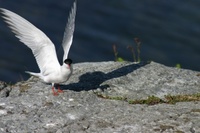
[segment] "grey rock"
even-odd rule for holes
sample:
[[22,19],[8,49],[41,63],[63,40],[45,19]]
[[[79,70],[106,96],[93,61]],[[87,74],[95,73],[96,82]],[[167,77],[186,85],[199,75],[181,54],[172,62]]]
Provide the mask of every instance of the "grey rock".
[[74,72],[71,78],[60,87],[64,90],[64,93],[57,96],[53,96],[51,90],[51,85],[43,83],[37,78],[33,77],[26,81],[20,82],[14,85],[2,87],[1,91],[7,87],[11,88],[7,97],[3,96],[0,99],[0,132],[9,132],[13,133],[34,132],[47,133],[51,132],[62,133],[87,133],[94,132],[103,133],[107,132],[124,133],[133,133],[135,132],[140,133],[164,132],[162,133],[175,132],[192,132],[196,133],[200,132],[200,102],[180,102],[173,105],[169,104],[157,104],[152,106],[136,104],[129,104],[125,101],[104,99],[97,96],[96,93],[109,96],[116,96],[125,97],[128,99],[137,99],[146,98],[153,95],[164,99],[164,95],[192,94],[200,92],[200,79],[199,72],[188,70],[169,67],[154,62],[137,64],[126,62],[100,62],[98,63],[80,63],[74,65]]
[[5,82],[1,81],[0,82],[0,91],[4,89],[7,85]]
[[5,83],[6,82],[0,81],[0,98],[7,97],[11,91],[13,89]]

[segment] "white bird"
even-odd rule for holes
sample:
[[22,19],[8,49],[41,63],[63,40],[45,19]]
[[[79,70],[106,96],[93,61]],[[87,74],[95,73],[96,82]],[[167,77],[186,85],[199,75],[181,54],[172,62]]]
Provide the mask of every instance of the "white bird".
[[[75,26],[76,6],[76,1],[75,1],[71,10],[71,12],[69,15],[68,22],[65,28],[64,37],[63,36],[62,46],[64,50],[63,62],[62,67],[60,64],[57,57],[55,47],[51,40],[40,30],[28,21],[15,13],[3,8],[0,8],[1,11],[4,16],[2,16],[5,20],[5,21],[11,29],[12,31],[19,40],[31,49],[34,56],[39,67],[40,71],[40,73],[28,72],[29,71],[25,72],[28,73],[32,75],[40,78],[43,82],[52,84],[52,90],[54,95],[58,95],[59,92],[64,92],[59,88],[59,83],[62,83],[67,81],[71,75],[73,70],[72,65],[72,60],[68,58],[68,54],[71,46],[72,45],[73,35]],[[56,85],[58,85],[58,90],[56,91],[54,90]]]

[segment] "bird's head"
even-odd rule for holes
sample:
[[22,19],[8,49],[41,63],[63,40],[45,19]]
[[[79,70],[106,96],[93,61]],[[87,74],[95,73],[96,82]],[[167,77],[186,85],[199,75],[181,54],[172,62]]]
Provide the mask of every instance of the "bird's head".
[[64,65],[65,63],[70,69],[72,62],[72,60],[70,59],[65,59],[64,61]]

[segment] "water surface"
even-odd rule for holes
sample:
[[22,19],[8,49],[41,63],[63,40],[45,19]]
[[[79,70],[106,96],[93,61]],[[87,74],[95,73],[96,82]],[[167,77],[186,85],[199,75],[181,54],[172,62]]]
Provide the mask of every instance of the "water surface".
[[[74,41],[69,55],[75,63],[82,62],[88,62],[109,61],[115,59],[112,49],[112,45],[116,44],[120,56],[126,60],[133,61],[132,54],[127,48],[128,45],[133,45],[135,48],[134,38],[137,37],[142,41],[141,52],[141,59],[144,61],[151,60],[170,66],[175,66],[178,62],[182,68],[190,69],[200,71],[200,65],[199,61],[200,57],[200,1],[196,0],[161,0],[142,1],[140,0],[94,0],[83,0],[85,1],[78,0],[78,5],[74,38]],[[54,43],[56,47],[60,62],[62,58],[63,53],[61,45],[64,29],[73,0],[64,0],[60,1],[50,0],[19,0],[15,1],[7,0],[0,0],[0,6],[15,12],[28,20],[45,33]],[[39,72],[37,65],[31,51],[24,45],[18,41],[10,31],[1,18],[0,21],[0,79],[9,82],[15,82],[26,79],[30,76],[23,72],[27,70],[31,71]]]

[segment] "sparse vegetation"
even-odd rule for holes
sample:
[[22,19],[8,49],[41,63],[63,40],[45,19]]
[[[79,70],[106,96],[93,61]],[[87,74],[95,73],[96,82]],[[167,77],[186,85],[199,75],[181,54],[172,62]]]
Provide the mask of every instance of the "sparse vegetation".
[[198,94],[192,94],[188,95],[190,94],[183,95],[179,95],[173,96],[169,95],[165,96],[166,99],[169,104],[174,104],[178,102],[185,102],[196,101],[200,101],[200,93],[196,93]]
[[119,100],[127,102],[130,104],[143,104],[152,105],[165,103],[166,104],[176,104],[178,102],[187,102],[196,101],[200,101],[200,93],[194,94],[177,95],[171,96],[173,95],[167,95],[165,96],[165,100],[162,99],[158,97],[154,96],[150,96],[146,99],[132,100],[127,100],[129,99],[125,97],[115,96],[109,96],[97,93],[95,93],[98,97],[106,99],[115,100]]
[[[134,41],[136,45],[136,50],[133,45],[128,45],[127,48],[128,49],[130,50],[132,54],[133,62],[138,63],[142,62],[141,61],[141,40],[139,38],[135,37],[134,40]],[[115,61],[120,62],[126,61],[127,60],[122,57],[118,55],[120,54],[118,53],[116,44],[113,44],[113,50],[115,58]],[[182,68],[181,64],[178,63],[174,66],[177,68]]]
[[149,96],[147,99],[135,100],[129,100],[128,103],[131,104],[142,104],[153,105],[161,103],[165,103],[165,101],[157,97],[153,96]]
[[181,68],[181,64],[178,63],[174,66],[177,68]]
[[[139,38],[134,38],[134,40],[136,44],[136,51],[132,45],[128,45],[127,48],[131,51],[133,59],[133,61],[139,63],[141,60],[140,56],[141,52],[140,48],[141,50],[141,42]],[[113,45],[113,50],[115,58],[115,61],[121,62],[126,60],[125,59],[119,56],[117,49],[117,47],[114,43]],[[136,55],[137,52],[137,57]]]
[[115,62],[116,61],[120,62],[125,61],[122,57],[119,57],[116,45],[114,43],[113,45],[113,49],[115,58]]

